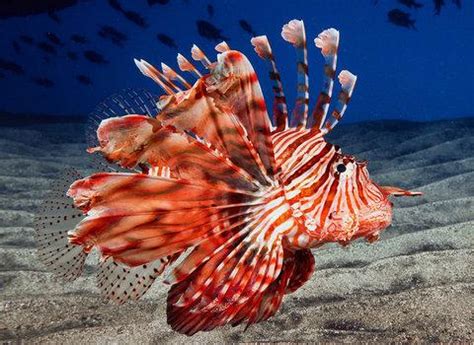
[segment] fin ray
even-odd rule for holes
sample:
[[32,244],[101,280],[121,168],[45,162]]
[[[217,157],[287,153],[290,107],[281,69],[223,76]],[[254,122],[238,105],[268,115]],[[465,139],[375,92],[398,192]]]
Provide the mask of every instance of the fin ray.
[[303,21],[294,19],[283,26],[282,32],[282,36],[286,41],[290,43],[295,47],[297,55],[297,96],[293,112],[292,125],[295,127],[306,126],[308,115],[309,93],[308,65],[307,58],[306,35]]
[[145,294],[152,285],[157,277],[159,277],[172,259],[167,257],[161,258],[148,264],[135,267],[129,267],[121,265],[113,261],[113,258],[109,257],[104,259],[100,262],[97,274],[97,284],[103,296],[114,301],[119,304],[122,304],[129,300],[138,300]]
[[[71,243],[87,246],[91,244],[98,245],[103,254],[113,256],[115,261],[122,262],[132,266],[136,266],[178,252],[196,244],[205,235],[221,222],[227,208],[236,207],[232,212],[237,213],[240,206],[233,206],[237,201],[244,206],[253,202],[255,198],[244,193],[214,189],[194,184],[190,181],[153,177],[138,174],[109,173],[94,175],[82,180],[75,181],[68,192],[74,199],[75,205],[87,213],[87,217],[70,234]],[[188,231],[171,231],[177,227]]]
[[273,108],[273,114],[274,124],[278,132],[288,128],[288,113],[285,94],[284,93],[280,75],[276,66],[275,58],[274,58],[270,44],[266,36],[259,36],[251,39],[251,42],[258,56],[263,59],[269,61],[270,65],[270,78],[273,82],[273,91],[274,95]]
[[34,226],[36,231],[37,251],[40,261],[57,275],[68,281],[74,280],[81,275],[87,255],[81,246],[77,246],[73,245],[68,242],[68,231],[72,230],[84,217],[83,213],[74,207],[72,200],[66,196],[66,192],[72,182],[82,176],[74,169],[66,169],[61,178],[56,180],[49,194],[43,201],[35,216]]
[[339,31],[333,28],[322,31],[314,41],[316,47],[321,49],[321,53],[325,59],[324,72],[324,80],[322,89],[319,95],[314,109],[312,115],[313,127],[322,129],[327,115],[332,95],[334,83],[334,78],[336,73],[337,55],[339,44]]
[[273,145],[270,138],[272,125],[268,115],[265,102],[258,78],[251,64],[243,54],[237,51],[231,50],[218,55],[218,60],[213,67],[211,77],[205,81],[208,86],[208,90],[216,90],[214,98],[217,103],[227,104],[227,107],[232,107],[232,112],[242,125],[245,130],[246,134],[256,151],[265,169],[265,174],[271,179],[277,173],[273,150]]
[[[257,318],[248,307],[251,306],[270,290],[273,284],[280,286],[278,282],[284,265],[284,251],[282,243],[282,235],[291,227],[291,223],[283,223],[279,225],[274,220],[274,212],[284,212],[285,207],[279,206],[279,201],[266,204],[260,208],[252,210],[253,215],[245,226],[237,229],[210,255],[208,260],[203,263],[189,275],[175,283],[170,290],[168,298],[168,322],[175,330],[190,335],[200,330],[209,330],[227,323],[237,324],[242,322],[255,323]],[[284,280],[278,293],[280,302],[289,281]]]
[[113,161],[125,168],[132,168],[146,164],[151,167],[165,166],[169,168],[172,176],[187,179],[193,179],[196,183],[209,184],[218,187],[221,183],[233,188],[256,191],[256,187],[251,176],[243,169],[238,167],[219,151],[213,150],[203,142],[198,140],[184,132],[170,126],[163,127],[158,120],[143,116],[129,115],[122,117],[108,119],[102,122],[97,131],[99,147],[91,148],[88,152],[101,152],[108,161]]
[[351,98],[357,80],[357,76],[346,70],[342,70],[338,77],[341,86],[341,90],[338,97],[338,102],[334,110],[333,110],[331,118],[326,120],[322,130],[326,133],[332,130],[342,118],[347,108],[347,106]]

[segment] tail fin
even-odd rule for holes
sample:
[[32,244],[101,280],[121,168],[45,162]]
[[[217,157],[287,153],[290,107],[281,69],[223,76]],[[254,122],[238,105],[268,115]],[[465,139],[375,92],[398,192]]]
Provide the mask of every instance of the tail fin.
[[69,281],[74,280],[80,276],[82,272],[87,254],[83,250],[82,246],[76,246],[69,243],[68,238],[68,232],[74,229],[79,222],[85,217],[81,211],[74,207],[73,200],[66,196],[66,192],[72,182],[82,177],[75,169],[67,169],[61,178],[56,181],[49,194],[44,200],[36,214],[35,219],[35,225],[38,256],[41,262],[57,275]]

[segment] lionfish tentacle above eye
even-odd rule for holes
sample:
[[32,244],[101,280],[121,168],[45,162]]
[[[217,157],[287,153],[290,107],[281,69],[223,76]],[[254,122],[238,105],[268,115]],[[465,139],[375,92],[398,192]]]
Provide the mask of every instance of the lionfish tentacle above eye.
[[178,53],[177,58],[177,62],[181,71],[185,72],[184,71],[192,73],[194,76],[198,78],[198,79],[202,77],[202,75],[194,65],[182,55],[183,54]]
[[224,41],[222,41],[222,42],[216,45],[215,48],[216,51],[222,53],[231,50],[231,49],[228,44]]
[[326,133],[332,130],[342,118],[347,108],[347,105],[351,97],[357,80],[357,76],[346,70],[342,70],[338,77],[341,86],[341,90],[338,96],[338,102],[334,110],[333,110],[331,119],[327,119],[327,120],[322,131]]
[[312,126],[316,128],[322,128],[326,118],[331,100],[332,95],[337,62],[337,55],[339,43],[339,31],[333,28],[322,31],[314,41],[316,46],[321,49],[321,52],[325,60],[324,71],[324,80],[322,89],[319,95],[312,115],[313,121]]
[[173,87],[173,86],[168,83],[165,78],[164,75],[151,65],[144,60],[140,60],[134,59],[134,61],[139,70],[146,76],[150,78],[154,81],[169,95],[174,94]]
[[205,68],[208,69],[211,64],[211,62],[202,50],[195,44],[194,43],[191,50],[192,58],[196,61],[200,61]]
[[259,57],[269,62],[270,64],[270,78],[273,82],[273,87],[272,87],[274,95],[273,110],[273,117],[277,132],[284,130],[288,128],[288,113],[286,99],[283,88],[280,75],[277,69],[275,59],[269,42],[267,36],[263,35],[264,36],[252,37],[251,42],[255,50]]
[[308,66],[307,61],[307,56],[306,37],[304,24],[302,20],[293,20],[284,25],[282,31],[282,36],[286,41],[290,43],[295,47],[297,55],[297,76],[298,80],[297,89],[297,96],[293,112],[292,125],[297,127],[300,126],[304,127],[306,125],[308,114],[309,92]]
[[164,63],[161,63],[161,66],[163,73],[168,79],[173,80],[177,80],[187,89],[189,89],[193,86],[189,83],[180,75],[174,70],[170,67]]

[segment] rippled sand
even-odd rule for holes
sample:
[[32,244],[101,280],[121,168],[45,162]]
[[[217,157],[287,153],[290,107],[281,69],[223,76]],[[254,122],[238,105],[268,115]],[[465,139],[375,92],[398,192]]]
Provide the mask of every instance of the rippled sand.
[[382,184],[391,184],[424,192],[424,196],[411,199],[395,199],[396,208],[393,224],[373,246],[359,240],[346,248],[330,245],[313,251],[317,264],[317,271],[310,281],[295,293],[286,297],[280,312],[268,321],[252,326],[245,333],[242,326],[222,328],[209,333],[199,333],[191,338],[175,333],[167,326],[165,311],[166,286],[156,283],[141,302],[118,306],[102,299],[95,286],[94,266],[88,266],[84,277],[71,284],[65,284],[50,274],[36,259],[32,222],[35,210],[46,193],[51,180],[67,166],[83,168],[87,163],[82,123],[14,125],[0,126],[0,340],[54,343],[148,343],[288,341],[332,341],[343,342],[366,341],[423,341],[427,342],[474,341],[473,257],[474,237],[474,118],[451,121],[416,123],[390,121],[340,126],[330,140],[361,159],[368,159],[373,178]]

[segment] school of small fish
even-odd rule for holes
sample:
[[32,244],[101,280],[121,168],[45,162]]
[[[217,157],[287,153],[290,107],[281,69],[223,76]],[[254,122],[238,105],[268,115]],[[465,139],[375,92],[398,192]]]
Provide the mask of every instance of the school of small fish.
[[[39,1],[35,0],[19,0],[0,3],[0,20],[15,17],[25,17],[33,15],[45,14],[59,26],[64,22],[58,13],[67,8],[79,5],[81,1],[73,0]],[[62,39],[55,32],[47,32],[43,34],[48,42],[40,41],[36,43],[34,38],[27,34],[23,33],[11,41],[11,46],[16,55],[22,55],[28,49],[35,46],[40,50],[42,61],[48,64],[55,58],[62,58],[61,48],[67,46],[67,41]],[[396,26],[412,30],[417,30],[416,21],[412,16],[413,12],[424,8],[426,4],[413,0],[397,0],[397,3],[412,11],[411,13],[398,8],[393,8],[387,12],[387,21]],[[216,9],[212,3],[208,3],[205,7],[209,19],[199,19],[195,21],[197,32],[200,36],[212,42],[217,42],[229,39],[223,34],[223,30],[211,22],[215,17]],[[141,29],[146,30],[151,29],[146,16],[134,10],[124,7],[125,1],[117,0],[107,0],[109,7],[119,16]],[[70,61],[78,62],[81,56],[90,63],[103,66],[111,62],[102,53],[90,47],[81,54],[75,51],[67,50],[64,55]],[[110,25],[100,25],[97,35],[103,39],[108,40],[116,46],[123,48],[129,39],[127,34]],[[165,47],[175,50],[179,47],[175,39],[168,34],[159,31],[155,36]],[[18,65],[17,59],[1,58],[6,64],[0,63],[0,70],[12,76],[19,77],[18,73],[13,72],[11,68],[13,64]],[[42,87],[54,87],[55,82],[47,76],[30,76],[30,81]],[[257,36],[256,30],[247,20],[240,18],[237,22],[242,30],[252,36]],[[84,45],[94,43],[82,34],[72,34],[69,40],[78,45]],[[445,0],[432,0],[435,15],[440,15],[442,10],[446,5]],[[169,6],[173,4],[170,0],[147,0],[148,5],[152,7],[156,5]],[[452,4],[461,10],[462,6],[462,0],[451,0]],[[75,79],[84,86],[89,86],[93,83],[83,83],[84,79],[75,74]],[[374,5],[378,5],[378,0],[372,0]],[[83,71],[80,75],[84,76],[87,73]],[[91,81],[91,76],[85,76]],[[20,66],[24,71],[28,69]]]
[[217,60],[212,62],[198,46],[192,46],[192,58],[203,65],[205,73],[182,55],[178,53],[178,68],[196,78],[192,83],[165,64],[159,69],[142,60],[134,60],[140,71],[161,86],[165,93],[157,102],[159,111],[151,116],[132,113],[103,120],[96,131],[98,146],[87,149],[89,153],[102,155],[108,162],[118,165],[124,171],[102,172],[83,178],[73,171],[57,193],[46,201],[36,219],[39,259],[58,274],[72,281],[81,274],[87,255],[94,249],[99,250],[98,286],[102,294],[120,303],[139,299],[166,270],[165,283],[170,285],[167,301],[167,320],[172,329],[188,335],[226,325],[252,324],[268,319],[278,311],[284,296],[297,290],[311,277],[315,269],[315,260],[311,250],[331,241],[345,245],[359,237],[373,243],[391,222],[393,205],[389,196],[413,196],[422,194],[390,186],[381,186],[370,179],[366,161],[360,161],[324,140],[344,115],[358,77],[345,69],[338,74],[340,89],[333,111],[329,114],[336,73],[339,32],[332,28],[323,31],[313,41],[324,57],[323,87],[310,113],[310,106],[306,37],[303,20],[292,20],[282,28],[282,37],[295,48],[297,57],[297,97],[291,116],[270,44],[265,35],[250,39],[258,56],[268,63],[274,92],[271,122],[257,75],[247,57],[224,42],[217,44]]

